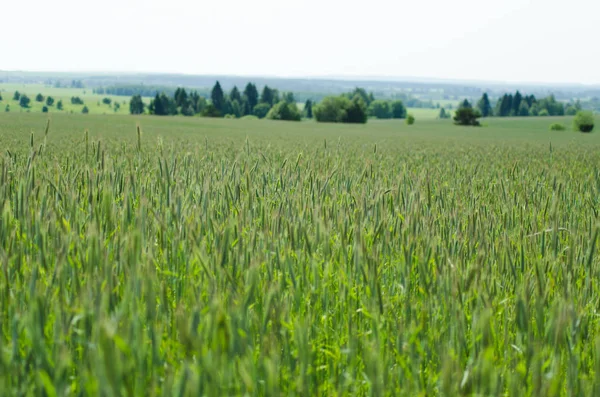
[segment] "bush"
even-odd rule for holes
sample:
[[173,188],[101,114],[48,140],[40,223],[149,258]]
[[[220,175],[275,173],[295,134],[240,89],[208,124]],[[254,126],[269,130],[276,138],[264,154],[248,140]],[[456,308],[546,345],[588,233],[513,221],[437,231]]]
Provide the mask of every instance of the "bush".
[[43,106],[42,111],[44,113],[48,113],[48,108],[47,106]]
[[406,120],[406,124],[408,125],[412,125],[414,124],[416,120],[413,114],[408,114]]
[[83,115],[84,114],[88,114],[89,112],[89,110],[87,106],[84,106],[82,110]]
[[43,102],[45,98],[44,97],[41,93],[38,93],[35,99],[38,102]]
[[24,108],[28,108],[29,107],[30,99],[27,95],[23,94],[21,94],[19,100],[19,105]]
[[545,117],[549,116],[549,113],[547,109],[543,109],[539,111],[538,116],[543,117]]
[[59,100],[57,103],[57,110],[63,110],[63,104],[62,100]]
[[391,103],[392,113],[392,117],[395,119],[402,119],[406,117],[407,111],[402,101],[398,100]]
[[204,117],[208,117],[217,118],[221,117],[221,113],[220,112],[213,104],[209,104],[202,110],[201,115]]
[[594,128],[594,114],[590,111],[578,111],[573,121],[573,130],[578,131],[585,133],[590,133]]
[[479,126],[480,124],[477,119],[481,117],[481,113],[477,110],[470,107],[463,106],[456,110],[454,118],[454,124],[464,126]]
[[313,115],[318,122],[349,123],[367,123],[367,106],[365,102],[359,94],[356,94],[351,100],[347,98],[347,96],[328,97],[324,98],[322,102],[315,106],[313,110]]
[[72,97],[71,99],[71,103],[75,105],[83,105],[84,103],[82,99],[78,97]]
[[5,112],[10,112],[10,106],[8,103],[5,108]]
[[233,114],[226,114],[224,117],[224,119],[236,119],[237,117]]
[[253,110],[253,114],[260,119],[262,119],[266,117],[269,112],[271,108],[269,104],[267,103],[260,103],[255,106]]
[[54,102],[55,101],[53,97],[49,96],[46,99],[46,105],[49,106],[53,106]]
[[102,103],[106,105],[111,105],[112,100],[109,98],[106,97],[102,99]]
[[271,120],[294,121],[301,121],[301,115],[295,102],[292,103],[287,101],[281,101],[272,107],[266,117]]
[[553,131],[564,131],[566,130],[566,126],[563,124],[557,123],[553,123],[555,124],[550,125],[550,130]]
[[378,119],[391,119],[393,114],[392,113],[392,109],[389,102],[384,100],[375,100],[369,105],[368,110],[369,115]]
[[241,116],[241,120],[259,120],[259,118],[257,116],[253,115],[247,115],[242,117]]

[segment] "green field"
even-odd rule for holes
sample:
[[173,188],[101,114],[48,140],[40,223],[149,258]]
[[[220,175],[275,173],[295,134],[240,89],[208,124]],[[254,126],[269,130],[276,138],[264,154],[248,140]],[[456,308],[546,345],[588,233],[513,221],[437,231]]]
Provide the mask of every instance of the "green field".
[[598,249],[600,198],[600,133],[549,132],[551,122],[571,123],[569,118],[488,119],[482,128],[457,127],[447,120],[420,120],[412,127],[399,120],[350,125],[172,117],[53,114],[46,134],[47,116],[39,113],[0,112],[0,388],[7,395],[264,396],[600,396],[600,257]]

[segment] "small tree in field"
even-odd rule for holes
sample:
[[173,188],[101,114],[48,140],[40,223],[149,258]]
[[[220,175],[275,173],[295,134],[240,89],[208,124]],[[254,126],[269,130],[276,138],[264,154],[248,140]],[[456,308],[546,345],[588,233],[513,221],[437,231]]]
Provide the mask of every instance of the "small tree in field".
[[46,99],[46,105],[49,106],[53,106],[54,102],[54,98],[50,96],[49,95]]
[[87,106],[84,106],[82,110],[83,115],[84,114],[88,114],[89,112],[89,110]]
[[48,113],[48,108],[47,106],[43,106],[42,111],[44,113]]
[[63,104],[62,100],[59,100],[57,103],[57,110],[63,110]]
[[37,102],[43,102],[44,100],[44,96],[40,93],[38,93],[35,99],[36,99]]
[[20,100],[20,95],[19,91],[15,91],[14,95],[13,96],[13,100],[18,101]]
[[24,95],[20,95],[19,101],[19,105],[24,108],[28,108],[30,103],[30,99],[27,95],[23,94]]
[[412,125],[414,124],[416,120],[413,114],[408,114],[406,118],[406,124],[408,125]]
[[480,124],[477,119],[481,117],[481,113],[477,110],[470,107],[461,107],[456,110],[454,118],[454,124],[464,126],[479,126]]
[[579,111],[576,115],[573,122],[573,130],[578,131],[585,133],[589,133],[593,131],[594,127],[594,116],[592,112],[588,111]]
[[1,93],[0,96],[0,101],[4,100],[3,99]]

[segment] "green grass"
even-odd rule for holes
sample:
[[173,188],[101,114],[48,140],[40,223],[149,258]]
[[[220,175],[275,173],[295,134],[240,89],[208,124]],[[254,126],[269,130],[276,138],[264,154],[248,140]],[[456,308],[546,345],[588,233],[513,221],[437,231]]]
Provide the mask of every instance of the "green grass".
[[570,125],[568,118],[486,120],[487,128],[454,127],[450,121],[423,121],[407,127],[402,120],[352,125],[209,119],[53,114],[47,136],[44,114],[0,112],[0,390],[9,395],[233,395],[574,396],[600,396],[599,254],[598,243],[600,135],[547,130],[552,121]]

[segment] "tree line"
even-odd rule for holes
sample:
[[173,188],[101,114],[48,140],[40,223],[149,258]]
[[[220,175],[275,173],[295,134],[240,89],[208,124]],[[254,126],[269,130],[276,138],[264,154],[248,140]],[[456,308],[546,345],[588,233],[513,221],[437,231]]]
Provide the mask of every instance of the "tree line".
[[554,94],[544,98],[538,99],[533,95],[523,95],[518,91],[514,94],[505,94],[498,99],[493,108],[487,93],[485,93],[477,103],[477,108],[483,117],[518,117],[541,116],[553,116],[574,115],[581,110],[581,104],[578,100],[573,104],[571,103],[565,104],[556,100]]
[[365,123],[370,116],[381,119],[402,119],[407,117],[406,108],[401,100],[376,100],[372,94],[361,88],[357,88],[351,92],[336,96],[325,97],[316,105],[311,98],[306,100],[302,112],[298,108],[294,94],[290,92],[281,93],[276,89],[265,85],[259,94],[257,86],[249,81],[242,92],[235,86],[226,94],[218,80],[210,92],[209,101],[193,89],[190,93],[183,88],[176,88],[171,95],[163,91],[154,95],[147,107],[140,94],[133,95],[130,101],[130,114],[137,114],[147,113],[160,116],[173,115],[238,118],[243,117],[266,118],[276,120],[299,121],[303,117],[314,118],[318,121],[329,122]]

